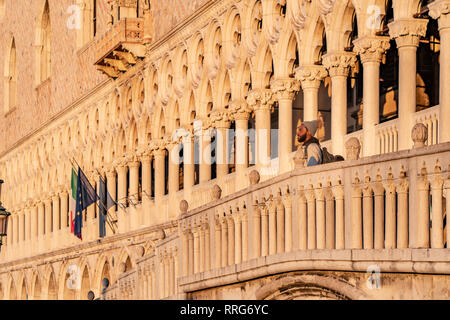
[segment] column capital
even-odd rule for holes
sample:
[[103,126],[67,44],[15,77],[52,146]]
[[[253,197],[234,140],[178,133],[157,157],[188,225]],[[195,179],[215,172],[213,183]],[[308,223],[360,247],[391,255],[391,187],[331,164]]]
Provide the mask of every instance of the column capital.
[[450,0],[437,0],[427,5],[429,9],[429,15],[434,19],[438,19],[439,26],[439,30],[446,29],[450,29]]
[[250,117],[252,110],[252,109],[245,100],[241,99],[242,100],[234,100],[230,102],[231,115],[234,120],[244,120],[248,121]]
[[300,91],[300,83],[297,79],[293,78],[276,78],[278,79],[273,79],[270,84],[271,88],[271,89],[274,94],[278,99],[279,100],[292,100],[295,98],[295,94],[299,91]]
[[229,110],[223,109],[216,109],[211,112],[210,116],[212,125],[216,128],[220,129],[221,128],[229,128],[231,123],[231,119]]
[[155,140],[151,141],[150,146],[151,149],[154,156],[163,156],[165,155],[166,141],[162,139],[157,139],[159,140]]
[[115,175],[116,170],[115,169],[113,163],[108,163],[110,164],[105,165],[105,173],[108,179],[114,175]]
[[331,77],[338,76],[343,76],[347,77],[349,73],[350,69],[355,67],[357,61],[356,54],[352,52],[347,52],[334,52],[328,53],[322,57],[322,62],[325,68],[328,70]]
[[246,100],[249,106],[251,106],[255,111],[262,110],[270,110],[274,101],[273,100],[273,94],[271,89],[254,89],[249,92]]
[[353,41],[354,47],[354,52],[359,55],[360,55],[362,63],[371,62],[380,63],[385,52],[390,48],[390,37],[380,36],[364,36],[366,37],[359,38]]
[[391,38],[395,39],[398,47],[399,48],[410,46],[418,47],[420,37],[425,36],[427,29],[428,19],[399,19],[388,24],[389,29],[389,33]]
[[301,86],[305,89],[318,89],[322,80],[328,75],[327,71],[324,66],[320,65],[303,65],[295,70],[295,78],[301,82]]
[[144,161],[146,160],[150,160],[151,158],[151,150],[149,146],[139,146],[141,147],[137,148],[137,152],[136,153],[139,158]]

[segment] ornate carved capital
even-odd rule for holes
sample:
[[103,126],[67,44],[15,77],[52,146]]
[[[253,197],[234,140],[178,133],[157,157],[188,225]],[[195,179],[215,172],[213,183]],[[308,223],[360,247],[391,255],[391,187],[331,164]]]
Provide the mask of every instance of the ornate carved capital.
[[445,29],[449,29],[450,27],[450,0],[437,0],[427,5],[429,9],[429,15],[434,19],[438,19],[439,27],[440,30]]
[[254,90],[250,91],[247,97],[247,101],[248,105],[252,106],[255,111],[262,110],[270,110],[272,106],[273,102],[273,95],[271,90],[269,89],[260,89],[258,90]]
[[322,80],[326,77],[328,73],[324,66],[318,65],[304,65],[306,66],[301,66],[295,70],[295,78],[301,82],[303,89],[307,89],[311,88],[318,89]]
[[418,47],[420,37],[425,36],[427,28],[428,20],[424,19],[401,19],[388,24],[389,28],[389,33],[391,37],[395,39],[399,49],[406,46],[413,46]]
[[166,141],[162,139],[157,139],[159,140],[155,140],[151,141],[150,148],[151,149],[154,156],[163,156],[165,155]]
[[322,57],[322,62],[325,68],[327,68],[331,77],[338,76],[348,76],[350,68],[354,68],[357,60],[355,53],[349,52],[333,52],[327,54]]
[[252,109],[245,100],[235,100],[230,103],[231,114],[234,120],[244,120],[248,121],[249,120]]
[[300,89],[300,84],[298,80],[291,78],[282,78],[280,79],[276,79],[272,80],[270,84],[271,86],[272,92],[277,96],[278,100],[293,100],[295,96],[295,95]]
[[230,114],[228,110],[222,109],[216,109],[211,112],[210,116],[212,125],[216,128],[229,128],[231,123]]
[[390,37],[372,36],[368,36],[361,38],[359,38],[353,41],[354,47],[354,52],[360,55],[363,64],[367,62],[373,62],[380,63],[385,52],[390,48]]

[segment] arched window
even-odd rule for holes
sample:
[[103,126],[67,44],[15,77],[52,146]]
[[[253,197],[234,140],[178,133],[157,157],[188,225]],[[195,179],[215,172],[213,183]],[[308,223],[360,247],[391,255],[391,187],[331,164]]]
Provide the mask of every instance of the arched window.
[[38,65],[37,63],[38,71],[38,85],[50,77],[51,73],[51,29],[50,12],[48,2],[48,0],[46,0],[43,12],[40,20],[40,24],[38,24],[37,37],[37,43]]
[[15,39],[13,37],[10,44],[9,50],[6,56],[5,67],[5,101],[4,103],[5,113],[12,109],[16,106],[17,88],[17,68]]

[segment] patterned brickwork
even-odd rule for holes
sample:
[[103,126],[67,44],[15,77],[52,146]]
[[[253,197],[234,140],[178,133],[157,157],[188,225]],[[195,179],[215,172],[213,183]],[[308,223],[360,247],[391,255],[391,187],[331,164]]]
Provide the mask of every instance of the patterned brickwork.
[[[9,49],[10,39],[14,36],[17,53],[18,92],[17,107],[4,115],[4,82],[2,77],[0,83],[0,128],[0,154],[12,147],[17,141],[39,128],[53,116],[90,92],[93,88],[106,79],[105,75],[95,69],[94,62],[94,41],[85,44],[81,49],[77,49],[77,30],[68,28],[67,23],[73,13],[69,10],[78,0],[49,0],[51,27],[51,45],[52,49],[51,64],[52,72],[50,81],[37,86],[35,78],[36,62],[36,29],[44,7],[45,0],[6,0],[5,15],[0,18],[0,75],[5,75],[5,67],[6,53]],[[151,2],[154,13],[155,39],[159,39],[181,21],[209,0],[157,0]],[[108,28],[109,14],[109,7],[104,0],[98,0],[98,14],[97,35],[101,36]]]

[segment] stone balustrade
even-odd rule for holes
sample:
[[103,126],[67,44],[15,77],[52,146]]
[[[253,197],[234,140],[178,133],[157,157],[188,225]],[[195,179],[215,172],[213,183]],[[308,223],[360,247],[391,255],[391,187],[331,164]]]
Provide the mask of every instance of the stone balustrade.
[[[450,188],[450,143],[420,148],[335,164],[299,169],[272,179],[251,185],[245,189],[223,197],[215,191],[214,199],[207,204],[189,210],[187,202],[183,202],[178,220],[178,233],[156,244],[155,254],[144,257],[136,263],[141,270],[147,270],[140,282],[146,289],[140,291],[140,299],[155,298],[179,299],[188,292],[285,271],[307,268],[315,269],[364,270],[374,261],[386,270],[401,272],[442,272],[450,262],[446,257],[434,249],[448,249],[449,229],[445,227],[445,215],[450,209],[450,200],[447,195]],[[428,261],[425,255],[434,257]],[[430,250],[425,253],[419,250]]]
[[378,141],[378,153],[381,154],[387,153],[394,152],[398,151],[398,136],[399,128],[398,130],[399,123],[398,118],[393,120],[385,122],[376,126],[376,133]]
[[428,133],[428,140],[426,141],[426,145],[434,145],[439,143],[438,135],[439,131],[439,121],[440,107],[439,105],[419,111],[414,114],[414,124],[423,123],[427,127]]

